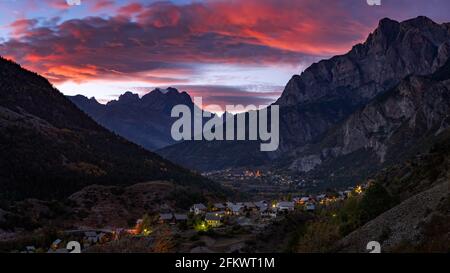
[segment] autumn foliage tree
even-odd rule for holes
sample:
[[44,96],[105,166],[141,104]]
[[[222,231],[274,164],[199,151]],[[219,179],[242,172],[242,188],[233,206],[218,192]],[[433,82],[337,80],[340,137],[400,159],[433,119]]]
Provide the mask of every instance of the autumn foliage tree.
[[167,253],[171,251],[175,246],[175,244],[172,232],[169,227],[165,226],[162,226],[156,235],[153,248],[153,252],[160,253]]

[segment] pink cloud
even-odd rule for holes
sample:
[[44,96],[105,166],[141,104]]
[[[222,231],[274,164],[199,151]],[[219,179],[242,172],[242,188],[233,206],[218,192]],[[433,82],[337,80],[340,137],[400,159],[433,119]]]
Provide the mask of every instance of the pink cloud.
[[140,3],[130,3],[132,4],[125,5],[118,9],[118,15],[129,17],[135,14],[142,12],[144,8]]

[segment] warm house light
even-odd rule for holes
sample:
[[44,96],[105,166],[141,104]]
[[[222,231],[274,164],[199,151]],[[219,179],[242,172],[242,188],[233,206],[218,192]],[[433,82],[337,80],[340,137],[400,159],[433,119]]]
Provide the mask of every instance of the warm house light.
[[357,194],[361,194],[362,192],[362,187],[361,186],[357,186],[355,189],[355,191]]

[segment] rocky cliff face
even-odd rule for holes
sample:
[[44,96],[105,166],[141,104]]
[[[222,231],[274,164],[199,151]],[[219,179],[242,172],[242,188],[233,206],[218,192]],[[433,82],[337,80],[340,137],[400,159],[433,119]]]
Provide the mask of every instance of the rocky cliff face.
[[[322,140],[295,154],[291,169],[306,172],[310,171],[319,166],[320,172],[327,174],[340,172],[335,167],[347,155],[359,153],[366,156],[360,160],[367,162],[360,166],[360,170],[367,170],[372,168],[376,165],[380,166],[396,162],[420,150],[420,146],[422,146],[449,127],[450,117],[450,61],[431,76],[408,76],[395,87],[376,98],[361,109],[352,114],[342,123],[326,135]],[[355,162],[348,162],[347,168],[354,167]],[[376,159],[371,161],[367,158]]]
[[[283,127],[290,126],[291,128],[283,130],[284,147],[288,150],[293,146],[303,145],[326,131],[338,121],[369,101],[379,94],[392,88],[407,75],[425,75],[433,73],[448,60],[450,49],[450,29],[448,24],[437,24],[425,17],[420,17],[400,23],[389,19],[381,20],[378,27],[367,39],[363,44],[355,45],[347,54],[339,56],[313,64],[299,76],[294,76],[287,85],[282,95],[276,103],[283,107],[282,114],[282,121]],[[308,110],[313,107],[313,111]]]

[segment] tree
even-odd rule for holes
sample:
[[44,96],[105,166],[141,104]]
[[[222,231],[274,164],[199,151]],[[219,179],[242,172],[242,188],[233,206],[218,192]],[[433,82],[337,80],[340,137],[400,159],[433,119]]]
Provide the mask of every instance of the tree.
[[368,188],[363,196],[359,205],[360,213],[360,220],[362,224],[363,224],[373,219],[382,213],[393,207],[396,203],[396,201],[382,185],[378,183],[374,183],[371,187]]
[[153,219],[147,214],[145,214],[142,219],[141,229],[141,233],[146,236],[147,236],[153,232],[153,227],[152,229],[153,223]]
[[166,226],[162,226],[160,230],[156,236],[155,237],[155,241],[153,249],[154,252],[159,253],[166,253],[173,249],[174,246],[175,248],[175,244],[171,230],[167,227]]
[[352,197],[345,201],[344,206],[340,210],[338,214],[339,218],[338,218],[340,223],[339,226],[339,231],[342,236],[346,235],[357,228],[361,225],[360,217],[361,213],[359,204],[359,200],[355,197]]
[[292,201],[292,194],[290,193],[288,194],[287,195],[286,200],[290,202]]

